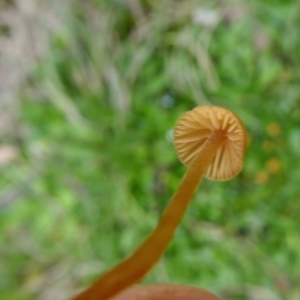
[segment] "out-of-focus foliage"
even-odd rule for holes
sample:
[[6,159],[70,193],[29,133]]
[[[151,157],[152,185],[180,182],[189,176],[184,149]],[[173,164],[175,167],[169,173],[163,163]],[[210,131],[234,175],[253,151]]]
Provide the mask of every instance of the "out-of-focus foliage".
[[[144,282],[166,282],[191,284],[212,290],[225,299],[292,299],[300,299],[300,220],[300,17],[300,4],[296,1],[178,1],[172,0],[90,1],[49,1],[47,8],[28,0],[23,3],[35,3],[37,14],[48,8],[44,23],[41,17],[35,26],[44,29],[42,43],[46,48],[37,60],[19,94],[19,101],[9,108],[19,117],[14,121],[15,131],[0,136],[0,244],[0,299],[57,299],[69,296],[90,283],[101,273],[132,252],[154,227],[185,171],[176,157],[172,143],[172,129],[179,116],[196,105],[209,104],[224,106],[239,114],[249,133],[249,145],[243,172],[233,181],[223,183],[203,181],[167,252]],[[14,159],[1,159],[9,149],[15,153]],[[9,1],[6,8],[13,12],[16,8]],[[0,32],[9,38],[9,33],[0,27]]]

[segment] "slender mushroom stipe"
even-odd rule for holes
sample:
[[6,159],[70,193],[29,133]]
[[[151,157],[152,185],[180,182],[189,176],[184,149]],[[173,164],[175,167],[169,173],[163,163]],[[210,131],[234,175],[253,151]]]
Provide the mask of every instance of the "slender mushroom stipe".
[[174,134],[174,145],[179,158],[184,164],[189,167],[178,188],[164,212],[157,226],[153,231],[133,254],[104,274],[86,290],[75,297],[74,300],[101,300],[110,299],[145,276],[148,272],[160,258],[169,244],[180,221],[189,204],[196,189],[203,176],[213,180],[219,180],[223,181],[228,180],[234,177],[241,171],[243,164],[243,159],[247,145],[247,135],[243,125],[239,118],[233,113],[227,109],[215,106],[199,106],[187,112],[180,118],[175,127]]

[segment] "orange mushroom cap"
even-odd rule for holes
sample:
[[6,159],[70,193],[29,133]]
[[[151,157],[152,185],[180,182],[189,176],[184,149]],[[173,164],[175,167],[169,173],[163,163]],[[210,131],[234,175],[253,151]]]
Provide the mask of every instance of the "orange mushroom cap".
[[136,285],[127,289],[127,290],[112,298],[111,300],[220,300],[217,296],[203,289],[191,286],[184,285],[166,284],[156,284],[152,285]]
[[222,140],[222,144],[218,150],[212,162],[205,173],[205,177],[214,180],[222,181],[229,180],[236,176],[241,170],[243,166],[243,159],[247,144],[247,134],[243,125],[238,116],[223,107],[213,106],[199,106],[187,112],[180,118],[175,127],[174,134],[174,143],[175,149],[180,160],[185,165],[190,166],[196,156],[202,149],[209,138],[218,138]]

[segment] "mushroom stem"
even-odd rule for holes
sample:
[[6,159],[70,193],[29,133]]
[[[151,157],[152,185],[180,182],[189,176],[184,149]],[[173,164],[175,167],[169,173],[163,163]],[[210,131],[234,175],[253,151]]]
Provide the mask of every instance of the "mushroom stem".
[[201,151],[196,156],[193,162],[190,166],[181,182],[179,187],[164,212],[156,228],[133,254],[129,257],[99,278],[92,286],[73,299],[75,300],[103,300],[108,299],[139,280],[149,271],[162,255],[170,242],[179,223],[190,202],[196,188],[216,154],[219,148],[223,145],[225,138],[223,131],[215,130],[206,141]]

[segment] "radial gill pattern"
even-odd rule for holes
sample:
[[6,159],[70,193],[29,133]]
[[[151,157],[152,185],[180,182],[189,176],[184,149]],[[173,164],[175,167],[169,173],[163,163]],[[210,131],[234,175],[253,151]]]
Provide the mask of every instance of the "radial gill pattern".
[[181,162],[189,167],[195,157],[203,148],[206,142],[208,142],[211,137],[220,138],[220,147],[217,151],[212,163],[207,170],[205,176],[210,179],[223,181],[228,180],[234,177],[241,171],[243,164],[243,158],[247,145],[247,134],[239,118],[233,113],[225,108],[214,106],[199,106],[187,112],[180,118],[175,127],[174,134],[174,143],[176,151]]

